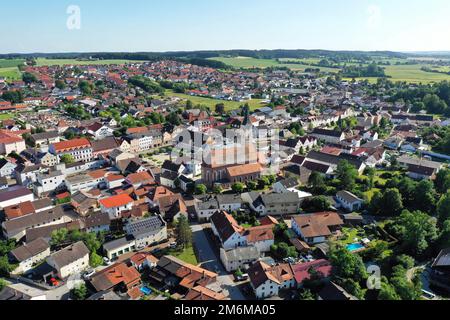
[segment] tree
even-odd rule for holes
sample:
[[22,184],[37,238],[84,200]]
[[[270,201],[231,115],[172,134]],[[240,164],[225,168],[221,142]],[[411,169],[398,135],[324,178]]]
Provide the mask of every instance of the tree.
[[235,193],[242,193],[244,191],[245,187],[245,185],[241,183],[234,183],[232,186],[232,191]]
[[345,279],[352,279],[359,282],[367,278],[367,274],[365,266],[361,257],[357,254],[353,254],[343,246],[339,245],[335,245],[330,248],[329,257],[330,261],[333,267],[333,270],[336,276]]
[[203,184],[199,184],[195,186],[195,194],[200,195],[206,194],[207,192],[207,187]]
[[336,171],[336,175],[337,177],[340,181],[340,188],[343,190],[347,190],[351,191],[354,187],[355,185],[355,181],[358,175],[358,172],[355,167],[345,160],[341,160],[338,164]]
[[177,219],[176,224],[176,230],[177,242],[179,246],[183,249],[187,248],[192,246],[192,231],[189,224],[188,219],[183,215],[182,215]]
[[375,168],[369,167],[367,167],[364,172],[368,177],[369,179],[369,189],[372,189],[374,186],[374,180],[376,171]]
[[34,82],[37,82],[37,79],[35,75],[28,72],[24,72],[22,76],[22,79],[26,84],[30,84]]
[[9,276],[9,273],[13,271],[16,267],[15,265],[9,263],[8,256],[6,255],[2,256],[0,256],[0,276]]
[[223,188],[219,185],[215,186],[213,189],[213,193],[218,194],[222,194],[223,190]]
[[389,283],[385,277],[384,276],[381,282],[381,288],[378,295],[378,300],[390,300],[388,301],[395,300],[401,300],[400,296],[397,293],[394,287]]
[[248,189],[253,190],[257,190],[258,188],[258,183],[254,181],[248,181],[247,184]]
[[410,212],[409,210],[404,210],[396,222],[399,231],[399,235],[403,248],[409,255],[413,256],[422,255],[429,247],[431,242],[437,240],[437,232],[436,223],[430,216],[423,212],[419,211]]
[[0,293],[7,284],[5,280],[4,279],[0,279]]
[[61,162],[62,162],[67,165],[67,164],[71,164],[75,162],[75,158],[70,154],[63,154],[60,158]]
[[92,84],[85,80],[81,80],[83,81],[80,81],[78,86],[81,92],[85,95],[89,95],[91,94],[94,87]]
[[406,300],[410,301],[413,300],[417,300],[421,295],[421,290],[414,285],[414,283],[409,282],[409,279],[407,279],[407,271],[402,265],[398,265],[393,268],[392,275],[390,281],[395,290],[398,294],[402,300]]
[[372,214],[376,215],[387,216],[398,215],[403,208],[402,196],[398,190],[399,189],[392,188],[386,189],[383,193],[375,192],[371,200],[369,208]]
[[434,209],[436,204],[435,193],[434,187],[432,182],[428,180],[421,180],[418,184],[415,190],[414,195],[413,206],[417,209],[426,212],[432,212]]
[[61,228],[63,229],[57,229],[52,231],[51,236],[51,244],[54,245],[58,245],[63,243],[67,240],[68,234],[68,230],[65,228]]
[[217,104],[216,104],[215,108],[215,112],[219,114],[221,114],[225,113],[225,107],[224,103],[219,103]]
[[312,188],[312,192],[318,194],[322,194],[325,190],[326,189],[325,178],[322,174],[316,171],[313,171],[309,177],[308,179],[308,183]]
[[306,199],[303,201],[302,206],[303,209],[308,212],[317,212],[326,211],[330,209],[331,205],[331,203],[329,199],[325,196],[320,195],[322,196],[318,196]]
[[438,239],[439,249],[445,249],[449,247],[450,247],[450,219],[443,222],[441,229],[441,232]]
[[302,289],[299,294],[299,300],[308,301],[308,300],[313,301],[311,300],[316,300],[316,299],[315,295],[310,291],[312,290],[306,289]]
[[437,205],[437,212],[439,225],[442,226],[446,220],[450,219],[450,190],[448,190],[447,193],[442,196]]
[[443,169],[438,172],[438,173],[434,182],[435,184],[436,191],[442,194],[448,192],[446,191],[450,189],[450,169]]
[[77,300],[84,300],[87,298],[88,292],[86,285],[83,283],[82,283],[71,290],[71,293],[74,299]]
[[92,268],[95,268],[101,265],[102,265],[103,261],[102,257],[95,252],[92,252],[90,256],[89,263]]

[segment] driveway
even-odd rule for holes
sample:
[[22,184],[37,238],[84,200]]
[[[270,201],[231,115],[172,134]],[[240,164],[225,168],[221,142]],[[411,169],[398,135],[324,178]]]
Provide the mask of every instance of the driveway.
[[193,242],[198,254],[198,259],[202,267],[211,271],[215,272],[219,275],[216,284],[219,290],[223,290],[225,295],[226,293],[231,300],[245,300],[244,296],[234,282],[232,276],[227,273],[220,261],[219,257],[217,257],[211,244],[202,226],[197,224],[191,226],[193,234]]

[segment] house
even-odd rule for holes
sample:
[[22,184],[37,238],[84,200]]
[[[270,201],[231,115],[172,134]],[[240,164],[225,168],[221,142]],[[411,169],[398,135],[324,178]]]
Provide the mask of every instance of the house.
[[293,192],[297,191],[296,188],[299,184],[297,179],[295,178],[286,178],[288,179],[284,179],[277,182],[273,185],[273,191],[276,193],[282,193]]
[[45,132],[33,134],[31,136],[31,140],[34,142],[37,147],[42,146],[47,146],[51,144],[58,143],[60,142],[60,137],[58,132],[56,131],[47,131]]
[[319,212],[321,213],[306,214],[298,215],[291,218],[291,226],[293,231],[308,244],[316,244],[326,242],[327,238],[333,234],[336,230],[343,226],[344,223],[337,213],[333,212]]
[[1,190],[0,193],[0,209],[4,209],[6,207],[16,204],[29,201],[34,201],[34,196],[32,192],[28,189],[24,187],[20,186],[14,186],[16,187],[12,187],[5,190]]
[[4,287],[0,292],[0,301],[13,300],[19,301],[20,300],[36,300],[40,301],[47,300],[46,292],[40,289],[38,289],[22,283],[13,283],[15,284],[10,284]]
[[94,274],[89,281],[93,288],[98,292],[110,292],[117,291],[121,293],[126,293],[130,299],[136,299],[142,296],[142,293],[138,292],[142,283],[141,280],[141,276],[134,266],[124,263],[116,263]]
[[52,201],[48,198],[39,199],[34,201],[29,201],[23,202],[4,208],[5,220],[11,220],[28,215],[37,213],[51,209],[54,207]]
[[38,239],[31,241],[20,246],[14,249],[10,252],[10,256],[13,258],[13,262],[18,265],[16,269],[11,274],[20,274],[25,273],[30,270],[38,263],[46,259],[50,254],[50,247],[47,241],[42,238],[38,238]]
[[96,140],[92,141],[93,156],[94,158],[98,158],[100,156],[104,156],[105,158],[114,150],[119,146],[117,141],[116,138],[112,137],[107,137],[100,140]]
[[82,191],[79,191],[71,195],[71,204],[73,207],[75,212],[76,212],[81,216],[87,216],[87,215],[96,211],[99,210],[99,206],[98,202],[97,197],[94,196],[86,192]]
[[126,236],[103,244],[103,249],[107,257],[111,260],[113,260],[126,253],[132,252],[136,250],[136,242],[133,236]]
[[217,194],[216,197],[219,207],[219,209],[228,212],[232,212],[240,210],[242,207],[243,202],[240,194]]
[[56,171],[52,171],[45,174],[40,172],[37,176],[36,182],[34,183],[33,188],[34,191],[37,196],[40,197],[44,194],[48,194],[53,192],[57,192],[62,189],[66,187],[65,183],[66,177],[61,171],[57,170]]
[[[306,161],[324,165],[326,166],[326,172],[328,173],[329,166],[334,171],[342,160],[346,160],[350,164],[354,166],[361,175],[366,167],[366,165],[363,160],[357,156],[346,154],[343,153],[337,156],[337,155],[328,154],[320,152],[314,151],[310,151],[306,156],[305,164]],[[318,171],[316,170],[309,169],[313,171]]]
[[93,176],[88,174],[82,173],[83,174],[79,174],[68,176],[64,181],[68,191],[72,194],[73,194],[80,191],[88,191],[97,188],[99,184],[99,179],[103,179],[102,178],[94,177]]
[[344,132],[339,131],[335,130],[332,130],[317,128],[316,127],[310,135],[320,140],[323,140],[329,143],[333,143],[338,144],[345,139],[345,135]]
[[430,283],[440,288],[444,289],[448,292],[450,292],[450,247],[442,250],[434,260],[431,266],[430,279]]
[[14,152],[18,154],[19,154],[26,149],[26,144],[24,139],[13,133],[9,131],[5,130],[0,130],[0,154],[3,155],[8,155]]
[[0,177],[2,177],[11,178],[17,166],[16,164],[8,160],[3,158],[4,159],[0,159]]
[[120,194],[99,200],[100,205],[102,212],[108,213],[111,220],[116,219],[120,217],[120,213],[124,211],[128,211],[132,209],[134,201],[129,195],[125,194]]
[[273,229],[274,225],[264,225],[251,227],[245,230],[242,234],[246,240],[246,244],[254,246],[258,249],[259,252],[264,253],[269,252],[271,247],[274,243],[275,239],[275,234],[274,236]]
[[178,177],[179,183],[179,188],[185,192],[188,192],[193,189],[195,185],[195,181],[185,176],[186,175],[182,175]]
[[176,181],[177,181],[179,176],[176,172],[164,171],[160,176],[160,183],[161,185],[172,189],[176,189]]
[[318,296],[318,300],[339,301],[359,300],[357,298],[350,294],[344,289],[342,287],[331,281],[330,281],[326,283],[326,285],[319,291]]
[[[411,164],[414,171],[414,166],[417,168],[424,167],[432,169],[436,174],[444,167],[444,163],[432,161],[421,158],[412,157],[403,155],[397,159],[399,164],[407,168],[408,168]],[[418,172],[418,173],[420,177],[420,172]]]
[[256,261],[260,258],[260,253],[258,249],[254,246],[250,245],[251,246],[239,247],[234,249],[230,249],[226,250],[220,247],[220,258],[227,272],[233,272],[239,269],[245,270]]
[[208,288],[201,286],[197,286],[190,289],[183,299],[183,300],[194,301],[218,301],[225,300],[226,296],[221,293],[216,292]]
[[194,204],[196,215],[197,215],[197,219],[199,222],[208,221],[213,214],[218,211],[219,211],[219,205],[217,200],[214,196],[208,195],[207,195],[197,198],[196,199]]
[[110,230],[110,222],[111,222],[108,214],[106,213],[98,212],[100,213],[94,213],[86,217],[82,220],[83,227],[82,229],[87,232],[90,233],[109,232]]
[[336,199],[340,204],[343,208],[350,212],[356,211],[360,210],[364,202],[364,200],[351,193],[347,191],[338,191],[336,195]]
[[178,219],[182,215],[187,216],[188,212],[186,204],[183,198],[180,194],[172,194],[174,195],[169,195],[159,198],[157,203],[159,211],[165,221],[172,222]]
[[124,183],[126,178],[122,175],[118,174],[111,174],[106,177],[106,185],[107,189],[114,189],[122,187],[123,183]]
[[222,247],[226,250],[230,249],[234,249],[238,247],[246,246],[246,238],[241,234],[244,232],[244,228],[242,228],[232,216],[224,211],[218,211],[211,216],[211,227],[214,235],[218,237],[221,243]]
[[332,271],[332,265],[328,260],[320,259],[313,261],[302,263],[291,264],[292,271],[298,288],[302,287],[304,281],[311,278],[310,270],[314,270],[316,273],[320,274],[322,278],[327,278],[331,275]]
[[109,137],[113,136],[113,134],[114,130],[105,125],[102,124],[98,122],[96,122],[91,125],[87,127],[86,128],[87,133],[92,136],[93,136],[95,140],[100,140]]
[[250,283],[256,297],[256,298],[261,299],[269,298],[273,296],[278,296],[281,289],[291,289],[296,287],[295,277],[289,264],[280,264],[271,266],[262,261],[258,261],[252,265],[247,272],[250,279]]
[[65,279],[71,275],[77,273],[81,272],[89,267],[89,250],[83,242],[80,241],[60,250],[54,253],[47,258],[47,263],[55,269],[59,278],[61,279]]
[[167,239],[167,225],[160,215],[156,215],[151,217],[139,220],[134,221],[127,224],[124,229],[128,235],[132,235],[135,240],[135,245],[138,249],[147,247],[153,244],[161,242]]
[[76,161],[88,162],[93,159],[93,150],[90,141],[85,138],[81,138],[79,139],[74,139],[57,143],[51,144],[49,148],[49,152],[57,156],[61,159],[62,156],[67,154],[72,156]]
[[160,260],[155,257],[149,253],[141,252],[139,252],[130,258],[130,262],[132,266],[134,266],[137,270],[141,272],[145,268],[152,268],[156,267],[157,263]]
[[436,176],[438,170],[435,168],[427,167],[425,166],[412,164],[408,164],[407,167],[407,175],[411,178],[417,180],[422,180],[426,179],[429,180],[434,180]]
[[297,192],[288,192],[279,194],[275,193],[266,194],[258,192],[253,191],[251,192],[242,194],[243,201],[249,204],[251,209],[257,212],[261,215],[273,215],[271,216],[294,214],[298,213],[300,207],[301,201],[298,196]]
[[155,184],[155,180],[154,179],[150,174],[150,173],[146,171],[144,172],[139,172],[130,174],[126,177],[125,182],[132,186],[136,189],[144,185],[150,185]]

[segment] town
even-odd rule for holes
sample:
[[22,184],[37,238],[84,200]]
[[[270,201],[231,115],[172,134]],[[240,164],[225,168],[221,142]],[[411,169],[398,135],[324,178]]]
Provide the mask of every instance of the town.
[[0,78],[0,199],[2,238],[0,245],[0,300],[446,300],[450,291],[450,82],[444,81],[430,85],[396,82],[383,77],[374,82],[361,79],[347,79],[340,74],[313,67],[299,71],[281,67],[258,68],[225,68],[211,60],[189,61],[168,58],[103,64],[101,59],[75,60],[71,63],[41,65],[31,56],[20,65],[21,79]]

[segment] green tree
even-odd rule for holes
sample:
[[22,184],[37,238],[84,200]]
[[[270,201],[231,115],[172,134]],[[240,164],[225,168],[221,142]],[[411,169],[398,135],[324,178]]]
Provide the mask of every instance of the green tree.
[[215,186],[213,189],[213,193],[216,194],[222,194],[223,190],[223,188],[219,185]]
[[367,274],[365,266],[361,257],[357,254],[353,254],[343,246],[339,245],[332,246],[328,255],[331,263],[333,267],[334,274],[338,277],[345,279],[352,279],[359,282],[367,278]]
[[450,188],[450,169],[443,169],[438,172],[438,173],[434,182],[435,184],[436,191],[442,194],[447,192]]
[[26,72],[22,74],[22,79],[26,84],[30,84],[38,81],[37,80],[37,79],[35,75],[31,73]]
[[176,224],[176,230],[177,242],[180,247],[184,249],[192,246],[192,231],[187,218],[183,215],[182,215],[177,219]]
[[428,180],[421,180],[418,184],[415,190],[414,195],[413,206],[417,209],[426,212],[432,212],[434,209],[436,204],[435,193],[434,187],[432,182]]
[[340,189],[345,190],[349,190],[349,191],[353,190],[353,189],[355,185],[355,181],[358,175],[358,172],[355,167],[345,160],[341,160],[338,164],[336,171],[336,176],[340,181],[340,186],[339,184]]
[[75,162],[75,158],[70,154],[63,154],[60,158],[61,162],[67,165],[67,164],[71,164]]
[[195,186],[195,194],[200,195],[206,194],[207,192],[207,187],[203,184],[199,184]]
[[52,231],[51,236],[51,244],[54,245],[58,245],[63,243],[67,240],[68,236],[68,230],[65,228],[60,228],[62,229],[57,229]]
[[313,171],[310,175],[308,179],[308,183],[311,187],[312,188],[312,192],[316,194],[322,194],[326,189],[325,179],[324,175],[316,171]]
[[306,301],[311,300],[309,301],[316,300],[316,299],[315,295],[310,291],[312,290],[306,289],[301,289],[299,293],[299,300]]
[[442,226],[446,220],[450,219],[450,190],[448,190],[446,194],[442,195],[442,196],[437,205],[437,212],[439,225]]
[[258,183],[254,181],[248,181],[247,184],[248,189],[251,190],[257,190],[258,188]]
[[95,252],[92,252],[90,255],[89,263],[92,268],[95,268],[101,265],[102,265],[103,261],[102,257]]
[[241,183],[236,183],[232,185],[232,191],[235,193],[242,193],[244,191],[245,187],[245,185]]
[[385,281],[381,281],[381,288],[378,294],[378,300],[390,300],[388,301],[395,300],[401,300],[400,296],[397,293],[394,287],[389,283],[385,277],[383,277]]
[[82,283],[71,290],[72,297],[76,300],[84,300],[87,298],[88,292],[86,285],[83,283]]

